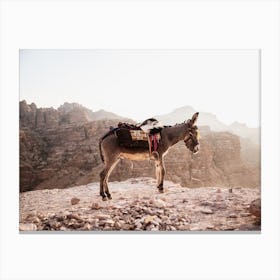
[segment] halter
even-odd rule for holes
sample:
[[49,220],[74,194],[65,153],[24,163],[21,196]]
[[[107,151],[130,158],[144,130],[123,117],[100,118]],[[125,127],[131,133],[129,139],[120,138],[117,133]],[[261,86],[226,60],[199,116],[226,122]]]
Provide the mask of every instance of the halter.
[[[197,127],[194,127],[190,126],[190,120],[189,120],[186,122],[187,126],[187,131],[188,135],[185,137],[184,141],[187,146],[187,143],[190,139],[195,142],[197,141],[199,145],[199,140],[201,137],[200,133]],[[192,131],[195,130],[196,130],[196,139],[193,138],[195,137]],[[189,148],[188,145],[187,147]]]

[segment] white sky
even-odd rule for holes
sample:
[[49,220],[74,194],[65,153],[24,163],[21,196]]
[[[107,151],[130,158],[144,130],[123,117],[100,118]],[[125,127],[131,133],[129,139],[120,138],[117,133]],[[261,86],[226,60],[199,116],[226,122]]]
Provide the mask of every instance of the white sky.
[[113,112],[122,116],[131,118],[139,122],[151,116],[168,113],[176,108],[188,105],[198,111],[209,112],[217,115],[220,120],[227,124],[238,121],[253,127],[259,126],[259,108],[260,104],[259,83],[259,58],[257,50],[202,50],[168,51],[145,50],[141,51],[87,50],[20,50],[20,100],[24,99],[29,103],[34,102],[39,107],[52,107],[56,108],[65,102],[76,102],[95,111],[101,109]]

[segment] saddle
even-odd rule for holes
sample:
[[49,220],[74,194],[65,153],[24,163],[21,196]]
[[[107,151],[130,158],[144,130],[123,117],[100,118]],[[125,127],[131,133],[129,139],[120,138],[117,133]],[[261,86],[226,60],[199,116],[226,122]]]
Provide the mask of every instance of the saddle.
[[119,145],[123,147],[130,148],[140,148],[149,150],[150,154],[157,151],[159,142],[160,142],[161,136],[160,131],[161,133],[162,128],[161,124],[155,119],[151,118],[146,120],[142,123],[137,125],[120,122],[115,130],[115,135],[117,136]]

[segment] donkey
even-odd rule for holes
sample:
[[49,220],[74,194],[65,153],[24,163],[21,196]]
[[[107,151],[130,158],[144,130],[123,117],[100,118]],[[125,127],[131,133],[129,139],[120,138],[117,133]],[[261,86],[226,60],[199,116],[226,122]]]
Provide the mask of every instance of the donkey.
[[112,199],[108,186],[108,179],[110,174],[117,164],[120,159],[141,160],[153,159],[155,161],[157,185],[159,192],[163,192],[163,183],[165,174],[164,157],[170,148],[171,147],[180,141],[184,141],[187,148],[193,153],[197,153],[199,149],[199,132],[197,127],[195,124],[199,114],[198,112],[193,115],[191,119],[180,124],[177,124],[173,126],[164,126],[161,131],[161,139],[158,145],[156,156],[154,154],[150,154],[148,149],[140,148],[126,148],[119,145],[117,136],[112,132],[110,131],[101,138],[99,142],[100,156],[105,165],[104,169],[100,172],[100,194],[103,200]]

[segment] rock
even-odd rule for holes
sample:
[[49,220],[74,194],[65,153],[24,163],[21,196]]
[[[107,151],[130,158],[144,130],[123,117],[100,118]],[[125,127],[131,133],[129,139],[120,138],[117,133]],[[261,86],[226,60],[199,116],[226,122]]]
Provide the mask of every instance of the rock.
[[156,226],[152,228],[151,227],[151,231],[158,231],[160,229],[158,228],[160,227]]
[[101,207],[98,203],[94,202],[93,202],[91,206],[91,209],[96,210],[100,209]]
[[200,211],[201,213],[206,214],[213,214],[213,211],[209,208],[202,208]]
[[153,230],[155,227],[154,225],[150,224],[146,226],[146,230],[149,231]]
[[249,211],[250,213],[258,218],[262,217],[261,216],[261,199],[259,198],[260,199],[253,200],[250,204]]
[[220,201],[224,199],[223,198],[222,195],[217,195],[216,197],[216,201]]
[[256,224],[243,224],[239,226],[238,230],[243,231],[260,231],[261,227],[260,229],[260,225]]
[[112,217],[110,215],[104,214],[99,214],[95,217],[101,220],[104,220],[109,219]]
[[140,230],[138,229],[142,229],[143,226],[141,222],[139,221],[138,221],[135,223],[136,229]]
[[211,207],[215,205],[215,203],[210,201],[201,201],[200,205],[202,206],[206,206]]
[[144,217],[143,220],[144,224],[148,224],[152,222],[154,220],[155,216],[148,215]]
[[178,225],[178,230],[182,231],[186,231],[190,230],[190,225],[180,225],[179,227]]
[[246,212],[244,213],[240,213],[241,218],[242,217],[246,217],[251,216],[251,213]]
[[88,223],[85,223],[84,228],[83,226],[83,230],[91,230],[92,229],[92,225]]
[[172,221],[174,221],[179,217],[175,214],[171,214],[169,217],[169,219]]
[[232,213],[228,215],[228,218],[237,218],[238,216],[234,213]]
[[71,200],[71,205],[75,205],[79,203],[80,201],[80,199],[76,197],[73,197]]
[[115,230],[120,230],[121,228],[121,223],[118,221],[116,221],[114,225],[114,227],[117,229]]
[[213,225],[207,225],[206,229],[214,229],[216,227]]
[[163,200],[159,199],[154,199],[153,204],[156,206],[154,207],[163,208],[167,205],[166,204]]
[[157,219],[153,219],[151,222],[152,225],[153,223],[153,225],[158,227],[160,223],[161,222]]
[[111,226],[112,226],[116,223],[111,219],[108,219],[104,221],[105,224]]
[[94,228],[98,228],[99,226],[99,219],[95,218],[97,219],[93,219],[91,222],[91,223]]
[[143,210],[146,214],[150,215],[154,215],[154,210],[153,212],[150,208],[144,207]]
[[74,219],[72,220],[82,221],[81,217],[80,216],[76,214],[71,213],[67,215],[66,218],[70,220],[71,220]]
[[35,231],[37,230],[37,226],[33,223],[20,223],[19,226],[19,230],[22,231]]

